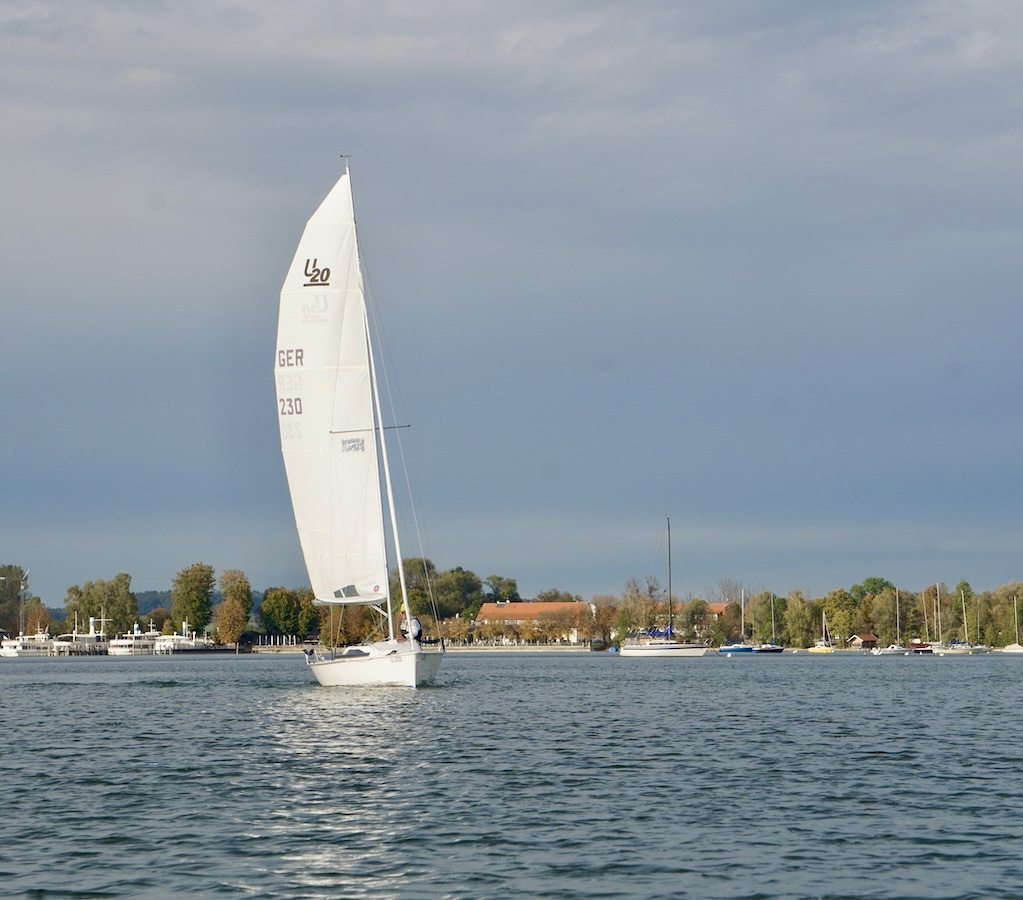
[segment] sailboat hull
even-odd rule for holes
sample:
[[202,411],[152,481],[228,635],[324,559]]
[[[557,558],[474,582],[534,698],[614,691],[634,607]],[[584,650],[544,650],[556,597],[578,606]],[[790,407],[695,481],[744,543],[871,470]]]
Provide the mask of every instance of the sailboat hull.
[[307,655],[307,662],[318,683],[324,686],[386,686],[417,687],[432,683],[437,675],[444,652],[440,650],[426,649],[408,642],[384,641],[369,645],[345,648],[345,652],[332,658]]
[[624,657],[698,657],[707,654],[710,648],[704,644],[688,644],[681,642],[664,641],[639,644],[623,644],[619,650],[619,654]]

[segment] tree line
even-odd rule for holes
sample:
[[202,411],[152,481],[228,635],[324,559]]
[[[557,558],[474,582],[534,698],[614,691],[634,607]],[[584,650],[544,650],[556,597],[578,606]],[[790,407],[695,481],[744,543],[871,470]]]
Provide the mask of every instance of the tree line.
[[[722,581],[709,600],[694,598],[669,606],[655,578],[630,582],[621,597],[594,597],[595,618],[602,623],[599,636],[606,640],[641,630],[664,629],[670,613],[676,634],[685,638],[705,640],[715,646],[728,642],[744,640],[756,643],[775,641],[791,648],[806,648],[822,637],[825,616],[830,638],[840,644],[857,635],[874,635],[882,646],[912,639],[949,641],[965,639],[1000,647],[1017,640],[1017,599],[1023,592],[1023,582],[1010,583],[991,591],[976,593],[965,580],[950,589],[940,582],[915,593],[900,589],[887,579],[872,577],[847,589],[837,589],[820,598],[809,599],[798,590],[782,596],[767,590],[747,591],[740,583]],[[710,612],[709,601],[724,606],[720,614]]]
[[[883,645],[915,637],[930,640],[970,639],[999,647],[1016,640],[1015,600],[1023,591],[1020,581],[977,594],[965,580],[950,589],[940,583],[916,592],[900,590],[890,580],[876,577],[811,600],[797,590],[781,596],[767,590],[749,591],[741,583],[723,579],[703,598],[669,599],[655,576],[629,580],[621,594],[593,596],[587,614],[551,613],[523,626],[473,625],[484,601],[521,602],[515,578],[493,575],[484,579],[462,566],[439,572],[430,560],[408,559],[403,561],[411,611],[422,619],[427,631],[455,641],[494,640],[502,636],[522,640],[555,640],[574,629],[583,640],[599,639],[612,643],[641,630],[663,630],[670,617],[677,635],[718,644],[736,640],[777,641],[793,648],[811,646],[821,635],[822,615],[826,615],[830,635],[843,641],[856,634],[874,634]],[[222,642],[233,643],[249,628],[282,635],[318,636],[328,645],[348,644],[369,638],[380,631],[376,616],[364,607],[316,607],[310,588],[268,587],[254,610],[253,591],[246,575],[238,569],[217,570],[202,561],[178,571],[169,594],[170,608],[158,607],[145,616],[163,633],[179,632],[186,622],[190,631],[211,631]],[[16,565],[0,565],[0,628],[17,633],[23,608],[26,632],[87,630],[90,618],[103,621],[108,636],[128,632],[140,618],[137,599],[127,573],[67,588],[62,620],[55,618],[39,599],[25,591],[26,573]],[[581,601],[582,597],[552,587],[533,597],[533,602]],[[391,597],[401,596],[396,573],[391,574]],[[709,603],[722,604],[724,612],[711,614]]]

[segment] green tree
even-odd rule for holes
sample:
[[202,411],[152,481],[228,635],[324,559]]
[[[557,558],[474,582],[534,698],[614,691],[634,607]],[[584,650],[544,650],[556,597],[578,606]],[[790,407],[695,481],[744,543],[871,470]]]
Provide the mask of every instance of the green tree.
[[858,610],[856,602],[851,593],[843,589],[839,589],[831,592],[820,601],[820,606],[826,614],[829,634],[832,641],[839,646],[843,645],[857,629],[858,621],[857,614]]
[[314,635],[319,632],[320,614],[320,607],[316,606],[314,602],[315,596],[311,588],[299,588],[294,592],[299,604],[297,636],[303,637]]
[[247,621],[252,611],[252,590],[249,580],[243,572],[237,569],[229,569],[221,572],[219,583],[223,601],[236,600]]
[[894,590],[896,586],[887,580],[879,577],[871,577],[864,580],[862,584],[855,585],[851,588],[849,593],[857,602],[861,602],[866,596],[876,596],[887,590]]
[[483,601],[481,579],[473,572],[457,567],[437,575],[434,580],[434,594],[439,615],[443,618],[448,618],[461,613],[462,618],[474,619]]
[[106,586],[107,595],[106,608],[110,627],[109,634],[122,634],[132,629],[138,617],[138,608],[135,596],[130,590],[131,578],[127,573],[120,573],[110,582]]
[[709,619],[707,603],[701,599],[691,599],[687,604],[676,606],[674,614],[674,627],[679,637],[689,640],[696,638],[700,638],[708,631]]
[[533,602],[576,602],[581,601],[581,597],[554,588],[550,588],[537,594]]
[[241,601],[235,597],[230,597],[225,599],[214,609],[213,624],[217,634],[218,641],[224,643],[236,643],[245,631],[248,623],[248,615]]
[[182,624],[187,621],[191,630],[202,632],[210,622],[212,617],[212,595],[216,583],[214,566],[199,562],[180,571],[175,578],[171,590],[171,607],[172,617],[176,628],[181,628]]
[[[420,616],[429,614],[433,608],[433,579],[436,571],[433,563],[429,559],[413,558],[402,558],[402,567],[404,571],[409,607],[413,615]],[[398,613],[401,605],[401,587],[399,574],[396,568],[390,575],[390,595],[393,609]]]
[[805,598],[801,592],[795,591],[788,596],[783,618],[784,624],[784,641],[787,646],[804,648],[812,645],[814,638],[814,634],[819,634],[820,624],[820,615]]
[[897,593],[895,589],[886,588],[873,597],[873,616],[874,626],[873,631],[878,638],[880,646],[885,646],[895,643],[903,624],[902,619],[902,598],[898,597],[898,616],[896,610]]
[[293,635],[299,633],[299,616],[301,608],[301,603],[295,591],[282,587],[274,587],[266,589],[260,611],[260,617],[268,633]]
[[19,566],[7,564],[0,567],[0,613],[0,627],[13,634],[20,630],[20,622],[23,585],[27,591],[26,572]]
[[83,587],[73,586],[67,590],[65,601],[65,627],[73,627],[84,632],[89,626],[89,619],[96,619],[98,629],[109,635],[117,635],[130,631],[138,617],[138,609],[135,595],[130,591],[131,577],[123,572],[109,582],[101,580],[86,582]]
[[489,594],[488,599],[494,602],[506,602],[517,601],[521,599],[518,592],[517,582],[515,579],[502,577],[497,575],[489,575],[485,582],[489,590]]

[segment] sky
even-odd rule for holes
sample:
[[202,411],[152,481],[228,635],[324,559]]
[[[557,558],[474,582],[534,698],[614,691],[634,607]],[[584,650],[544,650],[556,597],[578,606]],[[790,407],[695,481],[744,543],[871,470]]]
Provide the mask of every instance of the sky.
[[554,588],[584,597],[621,593],[629,579],[667,578],[664,529],[671,516],[673,593],[710,598],[725,579],[755,589],[815,596],[881,576],[908,590],[963,580],[984,591],[1023,577],[1023,5],[982,0],[903,2],[528,0],[509,5],[465,0],[215,0],[168,2],[4,0],[0,3],[2,398],[0,562],[28,568],[31,592],[59,608],[69,587],[128,573],[135,591],[169,589],[177,572],[196,562],[245,571],[254,589],[306,584],[276,430],[273,371],[279,291],[305,223],[350,160],[362,249],[407,422],[416,507],[426,553],[436,566],[516,579],[523,598]]

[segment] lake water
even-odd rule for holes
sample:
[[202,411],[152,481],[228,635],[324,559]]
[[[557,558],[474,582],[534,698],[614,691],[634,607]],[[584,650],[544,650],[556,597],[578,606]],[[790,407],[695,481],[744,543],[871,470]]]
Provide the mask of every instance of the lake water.
[[1018,897],[1023,895],[1023,742],[1018,735],[1023,694],[1023,659],[999,655],[953,658],[794,655],[666,660],[622,659],[610,654],[449,654],[433,689],[321,689],[295,655],[0,660],[2,807],[0,818],[0,895],[19,897],[163,897],[172,894],[253,898],[782,897]]

